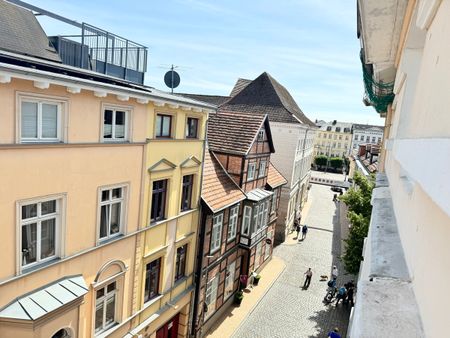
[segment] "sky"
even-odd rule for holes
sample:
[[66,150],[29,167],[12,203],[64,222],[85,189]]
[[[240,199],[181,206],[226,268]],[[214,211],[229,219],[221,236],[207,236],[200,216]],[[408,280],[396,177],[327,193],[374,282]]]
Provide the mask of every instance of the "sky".
[[[238,78],[254,79],[265,71],[269,73],[289,91],[305,114],[313,121],[317,119],[383,125],[385,121],[370,107],[365,107],[362,101],[364,91],[359,53],[360,46],[356,34],[356,0],[246,0],[165,0],[139,1],[97,0],[93,1],[27,0],[32,4],[76,21],[88,23],[147,46],[149,50],[148,65],[145,84],[163,90],[169,90],[162,79],[172,63],[176,66],[182,82],[175,92],[217,95],[228,95]],[[80,34],[78,28],[40,16],[39,20],[48,35]]]

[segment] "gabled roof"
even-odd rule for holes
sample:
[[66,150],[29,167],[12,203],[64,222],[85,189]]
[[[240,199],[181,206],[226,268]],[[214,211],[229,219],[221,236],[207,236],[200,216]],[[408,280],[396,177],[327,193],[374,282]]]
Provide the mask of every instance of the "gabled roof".
[[272,152],[274,152],[273,143],[268,120],[267,115],[231,112],[220,109],[216,114],[211,114],[208,121],[208,127],[207,136],[209,148],[213,151],[234,154],[247,155],[257,137],[259,131],[264,124]]
[[236,95],[250,83],[252,82],[252,80],[240,78],[238,78],[238,79],[230,94],[230,97],[234,97]]
[[287,183],[287,181],[281,173],[275,168],[271,162],[270,161],[269,166],[267,180],[267,184],[273,189]]
[[242,190],[240,189],[226,172],[214,155],[208,149],[205,153],[202,189],[201,197],[211,210],[213,212],[217,212],[226,207],[244,200],[246,197]]
[[382,126],[375,125],[363,124],[353,124],[353,129],[356,130],[366,130],[373,129],[378,130],[382,132],[384,131],[384,127]]
[[230,96],[210,95],[191,94],[187,93],[178,93],[174,95],[177,95],[199,101],[219,106],[226,102],[226,101],[230,99]]
[[[245,86],[240,91],[222,106],[227,110],[232,111],[246,112],[256,114],[265,114],[269,115],[270,121],[297,124],[305,124],[309,126],[315,126],[315,124],[305,116],[290,94],[285,88],[266,72],[265,72],[257,78],[246,85],[242,80],[240,86]],[[238,90],[239,79],[235,87],[236,91]]]
[[74,276],[68,277],[52,283],[40,289],[20,297],[0,310],[0,318],[24,320],[34,321],[43,316],[47,315],[48,313],[56,310],[78,298],[83,296],[89,291],[85,281],[81,275]]
[[2,0],[0,0],[0,49],[26,55],[58,62],[61,62],[59,55],[51,45],[46,35],[34,14],[30,11]]

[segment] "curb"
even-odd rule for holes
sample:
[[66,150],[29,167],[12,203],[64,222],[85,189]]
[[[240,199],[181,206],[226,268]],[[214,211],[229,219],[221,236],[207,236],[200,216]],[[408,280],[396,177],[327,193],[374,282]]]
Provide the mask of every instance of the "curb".
[[[246,318],[242,321],[241,322],[233,332],[230,337],[230,338],[235,336],[235,335],[243,325],[245,321],[245,319],[249,317],[254,311],[261,301],[265,298],[266,294],[270,291],[274,284],[279,278],[283,273],[287,267],[286,263],[284,267],[278,275],[270,284],[266,290],[261,296],[260,298],[250,310],[245,317]],[[285,263],[284,259],[283,262]]]

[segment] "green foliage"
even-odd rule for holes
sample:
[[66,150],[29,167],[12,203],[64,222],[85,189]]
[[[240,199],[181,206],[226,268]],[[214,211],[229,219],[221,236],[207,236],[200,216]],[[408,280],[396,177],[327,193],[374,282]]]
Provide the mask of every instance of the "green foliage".
[[321,155],[319,155],[315,157],[314,162],[317,166],[326,166],[327,164],[327,160],[328,160],[327,156]]
[[373,188],[374,188],[374,177],[367,178],[356,171],[354,178],[356,186],[351,188],[343,195],[338,198],[347,205],[349,210],[347,216],[351,225],[348,237],[345,241],[345,253],[342,257],[347,272],[354,274],[359,273],[360,264],[362,257],[362,252],[364,240],[368,233],[372,207],[370,202]]
[[330,166],[333,168],[337,169],[342,168],[344,162],[342,158],[338,157],[333,157],[335,158],[330,158]]

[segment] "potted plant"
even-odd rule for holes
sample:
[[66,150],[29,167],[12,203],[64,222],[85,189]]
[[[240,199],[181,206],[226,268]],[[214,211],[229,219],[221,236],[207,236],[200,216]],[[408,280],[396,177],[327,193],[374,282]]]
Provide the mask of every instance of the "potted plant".
[[239,306],[241,303],[244,297],[244,295],[243,291],[237,291],[234,296],[234,300],[235,304]]
[[261,280],[261,275],[257,274],[254,278],[253,284],[256,286],[257,285],[258,285],[260,278]]

